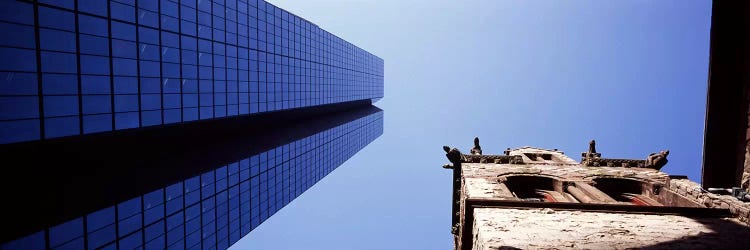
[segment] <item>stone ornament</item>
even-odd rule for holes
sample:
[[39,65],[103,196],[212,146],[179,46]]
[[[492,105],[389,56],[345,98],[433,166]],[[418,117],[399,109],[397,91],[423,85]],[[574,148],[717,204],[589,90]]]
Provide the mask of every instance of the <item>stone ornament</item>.
[[595,140],[592,139],[589,143],[589,148],[587,152],[583,152],[582,155],[582,159],[581,164],[587,166],[597,167],[601,165],[598,159],[601,158],[601,153],[597,153],[596,148],[596,144]]
[[460,166],[461,162],[465,160],[462,153],[456,148],[452,148],[452,149],[448,146],[443,146],[443,150],[447,153],[446,154],[447,159],[453,164],[447,164],[443,165],[443,168],[450,169]]
[[647,157],[645,165],[646,168],[650,168],[654,169],[659,170],[668,163],[667,157],[669,153],[669,150],[663,150],[658,153],[652,153]]
[[657,153],[653,153],[648,156],[646,160],[626,159],[621,159],[601,158],[601,153],[596,152],[596,144],[595,140],[591,140],[589,144],[589,148],[587,152],[582,152],[582,157],[581,164],[590,167],[612,167],[635,168],[649,168],[659,170],[668,162],[667,160],[668,150],[664,150]]
[[482,150],[480,145],[479,144],[479,139],[480,138],[476,137],[474,139],[474,147],[470,150],[470,154],[473,155],[482,155]]
[[519,155],[515,155],[514,157],[513,155],[510,161],[510,164],[523,164],[523,158]]

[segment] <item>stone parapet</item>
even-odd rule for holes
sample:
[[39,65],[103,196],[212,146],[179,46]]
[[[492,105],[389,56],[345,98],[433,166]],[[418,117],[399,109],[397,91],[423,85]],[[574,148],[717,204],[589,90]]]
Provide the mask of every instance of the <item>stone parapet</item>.
[[582,154],[585,160],[579,164],[560,151],[528,147],[506,150],[503,155],[482,155],[478,143],[473,149],[471,155],[464,155],[454,148],[444,147],[454,176],[453,211],[452,231],[455,249],[501,249],[505,247],[570,249],[597,248],[712,249],[746,245],[750,238],[750,203],[744,203],[731,196],[707,193],[700,185],[681,176],[671,176],[658,170],[666,163],[667,150],[652,154],[645,160],[603,158],[596,152],[592,141],[589,151]]
[[673,192],[704,206],[708,208],[720,208],[729,209],[733,216],[747,225],[750,225],[750,202],[743,202],[729,195],[720,195],[707,192],[702,189],[701,185],[686,179],[672,179],[669,184],[668,189]]
[[669,178],[667,174],[652,169],[642,168],[602,167],[591,168],[580,165],[566,165],[540,164],[513,164],[471,163],[463,163],[462,176],[465,178],[499,177],[509,175],[538,175],[548,177],[553,176],[560,179],[573,180],[588,180],[600,177],[610,177],[629,178],[649,181],[655,183],[665,184]]

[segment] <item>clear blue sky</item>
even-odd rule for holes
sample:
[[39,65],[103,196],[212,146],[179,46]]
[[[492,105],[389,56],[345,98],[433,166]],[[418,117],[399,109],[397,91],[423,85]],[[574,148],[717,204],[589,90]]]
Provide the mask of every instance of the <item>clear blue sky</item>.
[[707,0],[559,1],[363,1],[321,0],[309,1],[269,0],[274,4],[306,19],[385,60],[385,98],[375,104],[385,110],[385,132],[382,136],[234,245],[233,249],[452,249],[450,230],[451,172],[440,168],[446,161],[441,146],[447,145],[468,151],[474,136],[479,136],[485,153],[501,153],[507,147],[532,146],[561,149],[577,160],[590,139],[596,139],[598,149],[606,158],[644,158],[648,153],[670,148],[669,163],[663,170],[671,174],[686,175],[699,182],[706,97],[711,2]]

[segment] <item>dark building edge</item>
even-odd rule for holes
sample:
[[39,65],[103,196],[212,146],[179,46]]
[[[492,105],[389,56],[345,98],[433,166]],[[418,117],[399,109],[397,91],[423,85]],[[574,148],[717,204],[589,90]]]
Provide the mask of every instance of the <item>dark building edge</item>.
[[750,4],[746,1],[734,1],[714,0],[711,21],[709,72],[707,96],[702,175],[702,184],[704,188],[718,187],[725,188],[739,186],[742,174],[747,143],[746,136],[748,125],[748,98],[750,96]]
[[3,225],[0,235],[0,242],[6,242],[137,196],[216,168],[337,126],[382,111],[367,100],[335,104],[256,115],[221,119],[143,129],[65,138],[1,146],[0,154],[6,166],[17,166],[5,169],[0,187],[5,203],[14,205],[5,207],[2,217]]

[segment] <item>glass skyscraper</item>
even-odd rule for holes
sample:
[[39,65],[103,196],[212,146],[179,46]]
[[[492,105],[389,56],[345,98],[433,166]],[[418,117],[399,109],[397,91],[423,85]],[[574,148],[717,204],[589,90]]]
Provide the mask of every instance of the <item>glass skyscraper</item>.
[[278,145],[259,153],[220,165],[216,168],[175,183],[169,184],[136,197],[84,215],[1,245],[0,249],[119,249],[224,249],[237,241],[383,133],[383,112],[375,109],[354,115],[346,115],[344,122],[331,122],[329,117],[322,118],[326,126],[318,132]]
[[0,183],[0,193],[6,206],[0,216],[0,250],[11,249],[223,249],[233,244],[383,133],[383,111],[370,105],[383,97],[383,60],[284,10],[260,0],[0,0],[0,123],[0,152],[7,180]]
[[260,0],[52,0],[22,1],[10,0],[0,2],[0,59],[0,143],[12,143],[179,123],[284,110],[360,100],[376,100],[383,97],[383,60],[343,40],[300,17]]

